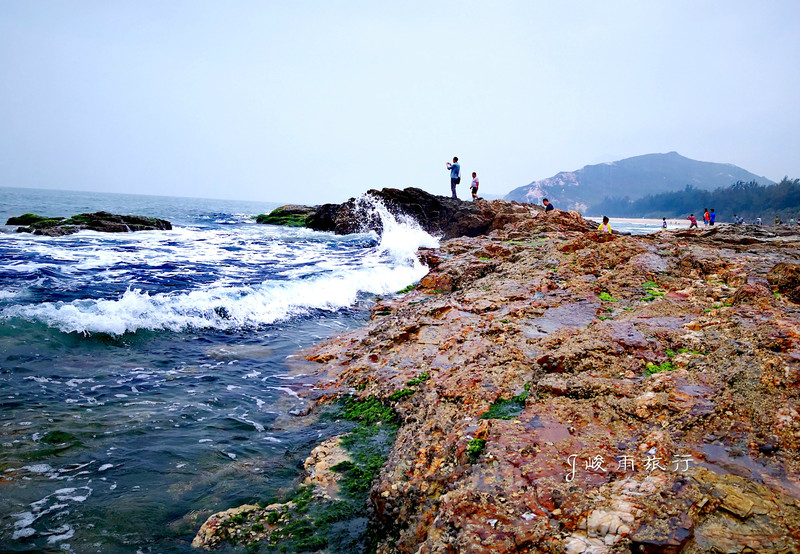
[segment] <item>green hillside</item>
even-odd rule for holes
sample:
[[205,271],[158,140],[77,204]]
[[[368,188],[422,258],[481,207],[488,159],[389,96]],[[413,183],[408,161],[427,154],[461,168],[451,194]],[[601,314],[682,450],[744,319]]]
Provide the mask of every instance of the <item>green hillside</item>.
[[756,175],[734,165],[693,160],[674,152],[664,154],[648,154],[608,163],[587,166],[572,172],[562,172],[550,178],[534,182],[511,191],[504,199],[539,203],[542,197],[548,197],[559,209],[576,209],[585,213],[601,203],[606,197],[637,199],[648,195],[682,190],[688,185],[700,190],[712,190],[730,185],[738,181],[747,182],[754,181],[763,185],[775,184],[770,179]]
[[791,218],[800,219],[800,179],[790,179],[786,176],[780,183],[764,186],[754,181],[746,182],[739,181],[730,186],[724,187],[709,191],[687,186],[681,191],[656,194],[633,200],[611,197],[592,208],[592,213],[618,217],[682,218],[693,212],[699,219],[705,208],[715,209],[719,221],[730,222],[735,214],[750,222],[761,216],[764,223],[772,223],[775,217],[787,222]]

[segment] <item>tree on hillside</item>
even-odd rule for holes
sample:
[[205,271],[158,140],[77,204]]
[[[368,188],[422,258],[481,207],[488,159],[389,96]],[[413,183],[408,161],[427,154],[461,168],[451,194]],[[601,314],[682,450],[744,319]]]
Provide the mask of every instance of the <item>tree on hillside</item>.
[[643,197],[632,201],[628,198],[616,198],[608,197],[590,209],[588,213],[622,217],[685,217],[691,213],[698,215],[706,208],[715,210],[720,220],[728,219],[736,214],[750,221],[760,216],[765,222],[772,221],[776,216],[787,222],[791,217],[800,220],[800,179],[789,179],[787,175],[779,184],[764,186],[755,181],[738,181],[727,187],[721,187],[711,191],[701,190],[688,183],[683,191],[662,193]]

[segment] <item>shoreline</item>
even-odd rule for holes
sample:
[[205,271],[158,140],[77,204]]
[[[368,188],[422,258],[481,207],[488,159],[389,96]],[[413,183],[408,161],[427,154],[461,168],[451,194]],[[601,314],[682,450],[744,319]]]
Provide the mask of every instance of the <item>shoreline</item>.
[[[631,236],[599,235],[576,213],[560,212],[524,217],[481,237],[444,240],[438,249],[419,251],[432,271],[410,292],[378,302],[366,327],[325,341],[304,353],[320,380],[313,402],[324,403],[343,395],[378,400],[395,410],[400,422],[397,439],[368,496],[380,552],[453,551],[500,552],[623,552],[641,549],[798,549],[800,541],[790,530],[800,528],[799,375],[796,358],[800,353],[800,318],[790,278],[781,278],[775,268],[800,256],[800,242],[792,236],[777,245],[736,226]],[[428,377],[416,386],[407,385],[423,373]]]

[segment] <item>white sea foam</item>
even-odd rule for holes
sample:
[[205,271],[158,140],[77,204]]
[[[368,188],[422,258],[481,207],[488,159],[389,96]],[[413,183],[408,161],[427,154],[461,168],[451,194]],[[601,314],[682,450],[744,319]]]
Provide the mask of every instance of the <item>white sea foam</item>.
[[[198,261],[220,264],[235,258],[237,273],[220,279],[216,284],[189,291],[152,293],[133,287],[114,299],[91,299],[10,306],[0,312],[1,317],[17,317],[44,322],[64,332],[122,334],[142,329],[180,331],[190,328],[230,329],[263,325],[320,310],[333,311],[354,305],[361,293],[381,295],[391,294],[421,279],[428,271],[414,255],[420,246],[436,247],[438,242],[409,217],[392,215],[383,205],[369,198],[362,198],[359,204],[381,218],[384,227],[380,243],[366,251],[355,247],[352,253],[326,251],[325,243],[304,241],[301,248],[292,249],[289,241],[273,241],[268,258],[264,258],[260,248],[244,248],[234,254],[229,251],[232,236],[207,231],[177,230],[177,237],[161,233],[144,234],[137,238],[136,249],[105,249],[100,253],[60,253],[64,258],[78,256],[80,266],[111,267],[119,263],[131,264],[133,259],[138,263],[154,266],[165,262]],[[251,265],[273,262],[282,255],[292,258],[293,266],[285,271],[275,270],[284,280],[270,279],[258,285],[241,286],[241,272]],[[177,240],[190,244],[192,248],[182,248],[179,252],[165,243]],[[297,236],[309,238],[311,232],[303,229]],[[249,235],[239,240],[250,240]]]
[[280,391],[288,394],[298,399],[300,398],[298,394],[292,389],[288,387],[267,387],[268,389]]
[[74,530],[71,525],[66,524],[57,528],[48,530],[52,535],[48,537],[48,544],[54,544],[68,539],[74,536]]

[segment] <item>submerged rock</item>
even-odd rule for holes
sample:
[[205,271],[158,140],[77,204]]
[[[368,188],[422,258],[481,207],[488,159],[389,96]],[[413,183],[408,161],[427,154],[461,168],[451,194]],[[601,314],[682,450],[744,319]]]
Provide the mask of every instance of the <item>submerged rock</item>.
[[342,436],[338,436],[328,439],[313,449],[304,463],[304,475],[303,486],[308,488],[310,495],[297,501],[271,504],[265,507],[248,504],[215,513],[206,519],[198,531],[192,542],[192,547],[211,551],[226,542],[246,544],[256,543],[280,532],[293,522],[297,523],[297,518],[304,515],[302,511],[294,513],[298,503],[321,502],[334,503],[341,500],[339,483],[343,480],[343,473],[332,469],[343,463],[352,462],[351,457],[342,445]]
[[172,226],[169,221],[145,216],[112,214],[108,212],[102,211],[98,212],[78,214],[69,218],[57,217],[51,218],[28,213],[18,217],[12,217],[7,220],[7,225],[25,225],[16,231],[48,236],[62,236],[75,233],[81,230],[92,230],[102,232],[130,232],[148,230],[171,230]]

